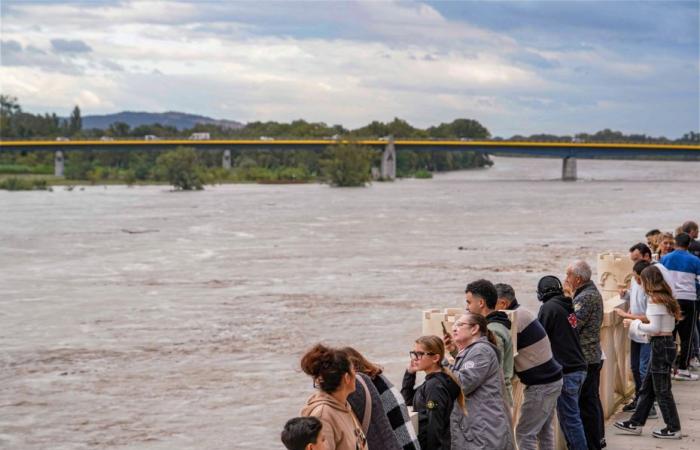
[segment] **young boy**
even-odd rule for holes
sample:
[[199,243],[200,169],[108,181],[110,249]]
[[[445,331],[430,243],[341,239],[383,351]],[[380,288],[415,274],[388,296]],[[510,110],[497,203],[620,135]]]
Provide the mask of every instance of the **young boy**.
[[281,435],[281,439],[283,443],[288,450],[328,450],[325,438],[321,432],[322,424],[318,418],[314,417],[299,417],[288,420]]

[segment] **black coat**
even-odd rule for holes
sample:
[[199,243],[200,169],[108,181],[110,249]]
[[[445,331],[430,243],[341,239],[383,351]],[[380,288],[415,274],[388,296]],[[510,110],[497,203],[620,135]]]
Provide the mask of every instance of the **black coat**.
[[418,414],[419,422],[418,437],[421,450],[450,450],[451,446],[450,423],[450,417],[456,400],[460,392],[460,387],[450,376],[442,372],[436,372],[427,375],[424,383],[414,389],[416,375],[406,372],[403,379],[401,393],[407,404],[412,406]]

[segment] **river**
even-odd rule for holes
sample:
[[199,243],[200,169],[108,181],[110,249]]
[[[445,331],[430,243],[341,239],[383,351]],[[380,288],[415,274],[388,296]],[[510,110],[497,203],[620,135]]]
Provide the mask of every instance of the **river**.
[[578,161],[579,182],[561,183],[561,159],[495,158],[493,168],[440,174],[431,180],[402,180],[352,189],[336,189],[321,185],[229,185],[209,187],[203,192],[169,192],[166,187],[93,186],[69,191],[59,186],[52,192],[0,192],[0,448],[21,449],[192,449],[280,449],[279,434],[286,419],[295,416],[312,389],[312,381],[300,371],[297,361],[306,348],[319,341],[335,345],[352,345],[383,366],[391,379],[398,384],[413,341],[421,332],[420,311],[427,308],[463,306],[465,283],[481,277],[512,284],[522,304],[537,309],[534,290],[540,275],[562,274],[569,261],[582,256],[593,263],[596,253],[607,250],[623,252],[652,228],[670,231],[687,219],[700,220],[699,162]]

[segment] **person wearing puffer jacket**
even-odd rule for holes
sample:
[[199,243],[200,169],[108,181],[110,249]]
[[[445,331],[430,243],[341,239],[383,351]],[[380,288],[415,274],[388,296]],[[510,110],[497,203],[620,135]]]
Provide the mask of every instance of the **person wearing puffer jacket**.
[[451,337],[445,341],[449,351],[456,347],[458,354],[451,369],[460,382],[466,401],[466,413],[457,407],[453,408],[450,427],[451,437],[451,448],[457,450],[495,449],[502,450],[515,450],[510,409],[504,398],[505,385],[493,334],[487,327],[487,320],[481,315],[469,313],[463,315],[454,323]]

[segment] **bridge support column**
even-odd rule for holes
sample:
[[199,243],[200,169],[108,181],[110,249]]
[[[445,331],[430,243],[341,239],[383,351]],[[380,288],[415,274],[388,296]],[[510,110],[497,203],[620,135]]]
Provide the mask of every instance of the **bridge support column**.
[[55,152],[54,169],[54,175],[58,177],[63,177],[64,175],[64,157],[63,152],[59,150]]
[[231,151],[229,150],[225,150],[223,154],[222,163],[223,168],[227,170],[231,170]]
[[393,136],[389,136],[388,141],[386,145],[382,156],[381,169],[381,176],[383,180],[394,180],[396,176],[396,154]]
[[577,171],[576,158],[572,157],[566,157],[563,159],[562,174],[562,181],[576,181],[577,177]]

